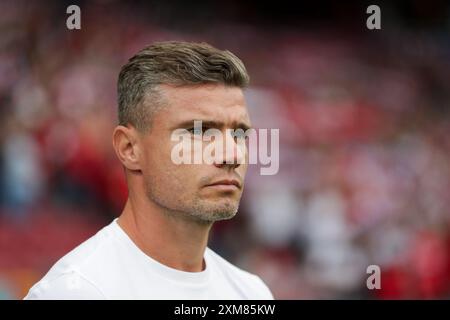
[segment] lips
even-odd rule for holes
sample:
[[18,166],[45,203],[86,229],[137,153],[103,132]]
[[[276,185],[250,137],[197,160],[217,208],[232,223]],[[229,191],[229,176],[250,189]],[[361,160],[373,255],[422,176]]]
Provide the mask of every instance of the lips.
[[241,187],[241,185],[238,180],[233,179],[229,180],[230,179],[225,179],[213,183],[207,186],[234,186],[240,189]]

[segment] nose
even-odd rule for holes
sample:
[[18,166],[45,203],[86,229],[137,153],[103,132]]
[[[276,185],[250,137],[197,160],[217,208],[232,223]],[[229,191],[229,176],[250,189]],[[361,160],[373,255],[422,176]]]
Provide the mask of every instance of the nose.
[[225,141],[223,144],[222,154],[216,156],[215,160],[214,165],[219,168],[225,167],[229,167],[233,169],[238,167],[245,162],[246,153],[246,149],[245,140],[235,139],[232,134],[232,131],[228,130],[225,136]]

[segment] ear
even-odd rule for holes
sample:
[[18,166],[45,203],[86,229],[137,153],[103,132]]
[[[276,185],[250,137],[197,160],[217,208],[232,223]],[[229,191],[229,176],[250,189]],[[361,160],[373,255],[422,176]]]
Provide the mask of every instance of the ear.
[[117,156],[122,163],[127,169],[132,170],[141,170],[140,163],[140,156],[141,156],[139,143],[138,142],[138,133],[134,127],[130,127],[130,128],[120,125],[114,129],[113,136],[113,146],[115,150]]

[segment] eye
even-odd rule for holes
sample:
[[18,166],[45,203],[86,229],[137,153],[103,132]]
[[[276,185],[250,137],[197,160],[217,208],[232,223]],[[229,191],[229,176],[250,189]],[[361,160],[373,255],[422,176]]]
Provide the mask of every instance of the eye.
[[244,130],[240,128],[235,130],[234,130],[233,134],[232,132],[233,138],[238,139],[248,139],[248,135],[246,135],[245,130]]
[[194,128],[187,129],[191,134],[201,136],[203,134],[203,130],[202,129],[204,128],[198,128],[192,127]]

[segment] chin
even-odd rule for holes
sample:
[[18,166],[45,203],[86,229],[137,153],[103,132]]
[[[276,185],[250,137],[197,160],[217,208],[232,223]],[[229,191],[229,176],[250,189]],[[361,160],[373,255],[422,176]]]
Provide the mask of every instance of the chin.
[[227,220],[232,218],[236,215],[238,210],[238,206],[233,205],[231,206],[224,206],[217,208],[210,213],[209,215],[214,221]]
[[197,219],[207,222],[212,222],[231,219],[236,215],[238,210],[238,206],[234,203],[228,203],[222,204],[216,204],[212,206],[206,206],[200,209],[201,210],[196,210],[194,214]]

